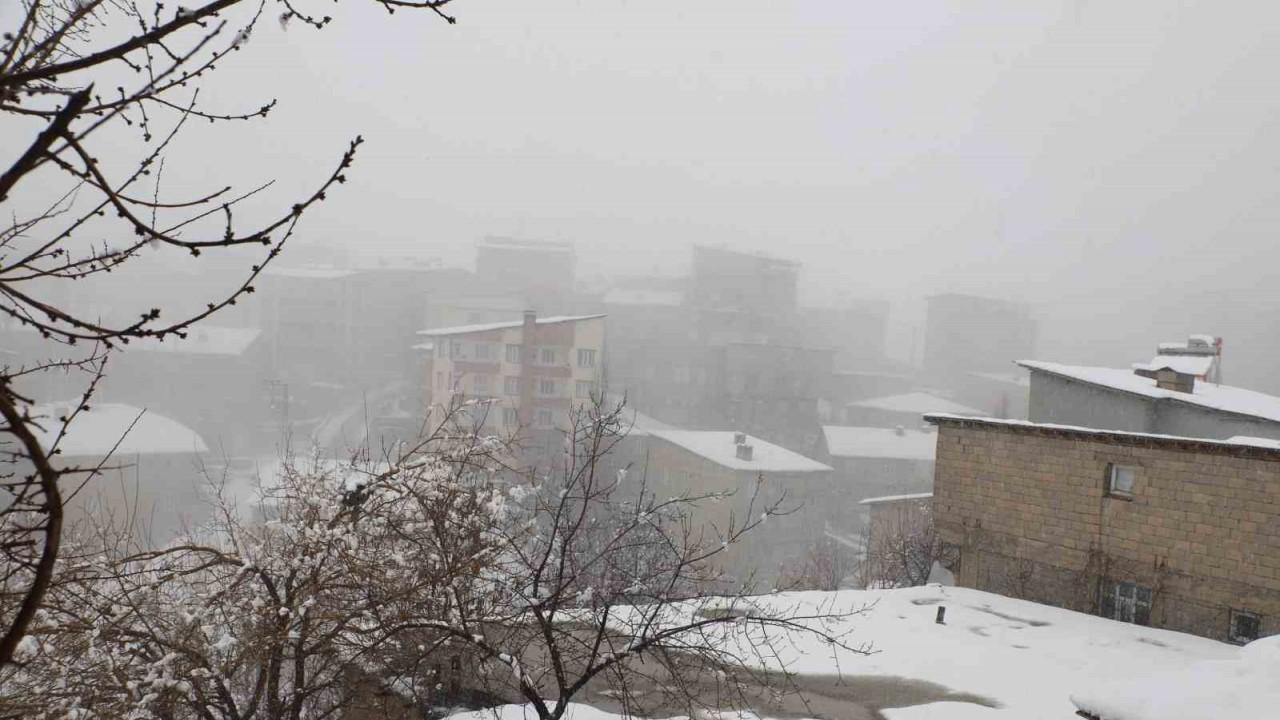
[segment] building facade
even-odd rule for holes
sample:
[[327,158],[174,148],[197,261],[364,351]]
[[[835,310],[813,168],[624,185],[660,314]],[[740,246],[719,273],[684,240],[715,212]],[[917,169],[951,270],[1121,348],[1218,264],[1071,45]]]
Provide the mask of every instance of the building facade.
[[602,392],[605,327],[605,315],[539,317],[529,310],[521,321],[442,328],[420,331],[423,342],[417,346],[423,354],[423,398],[429,419],[440,419],[450,407],[466,400],[481,400],[468,409],[470,420],[486,431],[502,434],[539,433],[568,429],[572,413]]
[[[937,434],[931,429],[890,428],[823,425],[815,457],[833,468],[835,491],[829,501],[849,510],[856,509],[868,498],[929,492],[933,486],[934,458]],[[865,518],[861,512],[849,512],[838,524],[838,532],[857,535],[865,531]]]
[[645,478],[656,497],[702,497],[717,493],[733,493],[722,499],[709,498],[698,503],[693,525],[706,543],[718,543],[725,532],[759,520],[767,508],[776,503],[789,512],[764,518],[762,524],[744,536],[742,541],[728,547],[719,561],[726,587],[753,581],[757,589],[766,589],[783,577],[786,566],[806,556],[823,535],[829,522],[840,520],[840,514],[828,501],[832,488],[831,467],[743,432],[668,430],[647,431],[644,464]]
[[987,419],[931,416],[939,428],[932,514],[939,533],[959,554],[953,570],[960,585],[1133,622],[1237,642],[1280,633],[1280,444],[1263,440],[1224,442]]

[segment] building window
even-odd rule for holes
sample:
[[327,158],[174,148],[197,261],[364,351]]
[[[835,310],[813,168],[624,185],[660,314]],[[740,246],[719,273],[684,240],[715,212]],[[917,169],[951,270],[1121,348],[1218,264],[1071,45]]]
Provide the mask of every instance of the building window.
[[556,393],[556,384],[554,380],[550,379],[539,379],[539,393],[543,396],[554,396]]
[[544,365],[554,365],[556,362],[556,348],[544,347],[540,349],[540,363]]
[[1102,602],[1102,615],[1116,620],[1149,626],[1152,595],[1151,589],[1128,582],[1118,582],[1105,587]]
[[459,359],[464,357],[463,352],[463,343],[456,341],[451,341],[450,346],[450,357],[454,359]]
[[577,349],[577,364],[579,368],[594,368],[596,361],[596,349]]
[[515,344],[507,344],[505,347],[505,359],[507,363],[514,364],[519,364],[521,361],[521,345]]
[[436,371],[436,385],[438,390],[445,390],[444,374],[442,371]]
[[476,375],[473,380],[473,394],[480,396],[489,396],[491,379],[489,375]]
[[535,424],[541,427],[553,427],[553,415],[551,409],[541,408],[536,411],[535,420]]
[[512,408],[503,408],[503,421],[505,426],[510,427],[516,427],[518,424],[518,415],[516,409]]
[[1128,499],[1133,497],[1136,477],[1136,467],[1114,464],[1108,464],[1106,495]]
[[438,357],[444,358],[446,355],[448,344],[447,342],[442,340],[436,344]]
[[591,398],[593,391],[593,383],[585,381],[576,381],[575,386],[575,395],[579,398]]
[[504,394],[512,396],[520,394],[520,378],[508,376],[504,378]]
[[1241,610],[1231,609],[1230,614],[1229,641],[1238,644],[1245,644],[1258,638],[1260,630],[1260,618],[1257,614]]
[[475,359],[481,361],[487,361],[492,359],[492,348],[490,344],[486,343],[475,343]]

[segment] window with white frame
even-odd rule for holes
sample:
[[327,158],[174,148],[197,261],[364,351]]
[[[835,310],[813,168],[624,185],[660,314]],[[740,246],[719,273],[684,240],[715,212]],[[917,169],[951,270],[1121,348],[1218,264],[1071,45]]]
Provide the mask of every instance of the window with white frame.
[[520,391],[520,377],[506,376],[504,379],[504,394],[511,396],[519,395]]
[[505,347],[505,362],[512,364],[519,364],[521,361],[521,345],[517,344],[507,344]]
[[508,407],[503,409],[503,421],[505,426],[510,427],[514,427],[518,425],[518,415],[516,409]]
[[464,358],[463,345],[460,341],[450,341],[450,357],[454,359],[460,359]]
[[1238,644],[1246,644],[1258,638],[1260,633],[1261,619],[1258,614],[1242,610],[1232,609],[1230,615],[1229,633],[1228,638],[1230,642]]
[[592,397],[594,387],[593,383],[586,381],[576,381],[575,386],[575,396],[578,398],[583,398],[588,399]]
[[1149,626],[1152,601],[1152,589],[1126,581],[1105,585],[1102,601],[1102,615],[1116,620]]
[[474,376],[473,383],[473,394],[480,396],[489,396],[491,389],[491,376],[482,374]]
[[552,396],[556,395],[557,389],[555,379],[539,379],[538,391],[541,396]]
[[596,363],[596,349],[577,349],[577,364],[579,368],[594,368]]
[[556,349],[552,347],[541,347],[539,354],[539,362],[543,365],[555,365],[557,356]]
[[1136,467],[1112,463],[1108,465],[1106,492],[1109,496],[1128,499],[1133,497],[1137,472]]
[[540,427],[553,427],[553,414],[551,410],[546,408],[541,408],[536,411],[535,418],[535,424]]
[[493,348],[491,344],[487,343],[475,343],[475,359],[479,361],[490,361],[493,357]]

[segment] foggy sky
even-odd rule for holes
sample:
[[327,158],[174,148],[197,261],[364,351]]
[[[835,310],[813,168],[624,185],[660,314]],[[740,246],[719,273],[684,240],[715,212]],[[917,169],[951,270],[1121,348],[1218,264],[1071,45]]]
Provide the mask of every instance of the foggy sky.
[[1054,360],[1119,364],[1146,360],[1155,343],[1199,331],[1227,335],[1226,380],[1280,392],[1269,369],[1280,346],[1278,155],[1280,8],[1266,2],[799,2],[732,0],[656,3],[637,0],[456,0],[456,27],[421,12],[388,14],[366,2],[313,3],[336,20],[323,32],[267,21],[202,91],[207,109],[251,109],[276,96],[282,104],[266,121],[189,132],[166,172],[174,190],[213,178],[249,183],[275,177],[277,201],[312,186],[357,132],[369,139],[348,184],[304,224],[301,242],[343,241],[365,253],[422,253],[465,264],[477,238],[493,233],[575,241],[582,274],[682,270],[692,241],[784,254],[805,263],[805,295],[818,302],[880,296],[896,301],[893,345],[901,355],[917,322],[911,309],[925,293],[959,290],[1028,301],[1043,318],[1041,356]]

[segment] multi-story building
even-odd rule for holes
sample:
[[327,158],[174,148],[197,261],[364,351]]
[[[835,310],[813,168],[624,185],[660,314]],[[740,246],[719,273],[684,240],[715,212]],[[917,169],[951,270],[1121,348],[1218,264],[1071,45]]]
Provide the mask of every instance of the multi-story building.
[[994,419],[929,416],[939,427],[932,511],[937,530],[959,556],[954,568],[957,584],[1128,621],[1236,642],[1280,633],[1280,442],[1255,438],[1213,440]]
[[1030,421],[1134,432],[1221,439],[1237,436],[1250,436],[1280,439],[1280,398],[1241,388],[1200,381],[1197,376],[1163,364],[1158,370],[1143,366],[1133,370],[1068,365],[1035,361],[1020,361],[1019,365],[1030,370],[1029,417]]
[[[1014,302],[961,294],[941,294],[927,298],[923,372],[928,383],[948,390],[962,391],[971,380],[971,373],[997,373],[1011,375],[1011,363],[1019,359],[1033,356],[1039,327],[1028,308]],[[983,408],[989,414],[993,409]]]
[[[815,457],[834,468],[836,494],[831,498],[848,506],[872,497],[928,492],[932,488],[936,434],[930,429],[891,428],[823,425]],[[844,532],[862,531],[857,515],[851,515]]]
[[462,400],[486,400],[468,410],[470,418],[488,431],[504,434],[537,434],[569,427],[572,412],[603,392],[605,315],[539,317],[528,310],[521,321],[448,327],[419,331],[423,342],[416,347],[423,352],[423,394],[429,418],[436,418]]
[[575,291],[575,274],[576,258],[573,245],[569,243],[525,240],[490,236],[477,243],[476,278],[486,292],[512,294],[522,299],[525,308],[530,308],[543,315],[566,312]]

